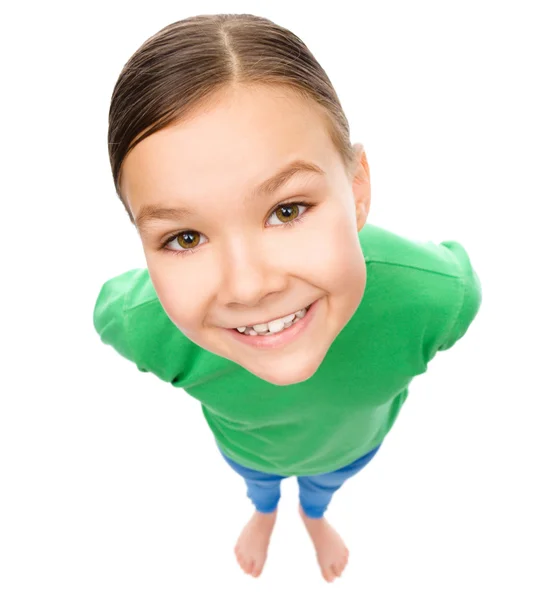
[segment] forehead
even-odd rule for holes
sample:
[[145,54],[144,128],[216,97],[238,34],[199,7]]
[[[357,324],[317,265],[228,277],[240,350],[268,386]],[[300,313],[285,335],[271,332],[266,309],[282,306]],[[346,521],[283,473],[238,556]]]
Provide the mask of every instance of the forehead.
[[180,196],[188,198],[195,202],[197,198],[218,195],[246,193],[291,160],[300,159],[315,162],[327,170],[334,153],[321,108],[285,90],[262,87],[235,90],[222,95],[182,120],[144,139],[127,155],[122,168],[122,192],[134,213],[140,204],[165,202],[180,190]]

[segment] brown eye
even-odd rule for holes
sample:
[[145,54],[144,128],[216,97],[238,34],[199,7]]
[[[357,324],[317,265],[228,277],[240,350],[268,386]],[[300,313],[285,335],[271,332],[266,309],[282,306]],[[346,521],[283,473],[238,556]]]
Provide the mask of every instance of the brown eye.
[[195,247],[199,241],[200,236],[198,232],[192,231],[186,231],[179,233],[176,237],[181,248],[188,249]]
[[[195,230],[186,230],[169,237],[162,245],[159,249],[176,254],[187,255],[196,252],[199,245],[200,237],[206,237]],[[280,205],[273,210],[270,219],[275,215],[278,219],[278,223],[268,223],[272,225],[279,225],[293,226],[301,221],[304,213],[316,205],[308,202],[302,202],[300,203],[294,203]],[[167,247],[176,242],[179,244],[179,250]],[[300,209],[302,206],[302,213]]]
[[289,204],[291,205],[281,206],[274,211],[280,219],[281,215],[286,223],[288,219],[292,220],[298,216],[299,212],[297,204]]
[[270,218],[268,223],[275,226],[282,225],[288,225],[290,226],[301,221],[303,213],[315,205],[307,202],[301,202],[299,203],[292,203],[282,204],[276,207],[271,214],[271,219],[274,218],[278,220],[270,223]]

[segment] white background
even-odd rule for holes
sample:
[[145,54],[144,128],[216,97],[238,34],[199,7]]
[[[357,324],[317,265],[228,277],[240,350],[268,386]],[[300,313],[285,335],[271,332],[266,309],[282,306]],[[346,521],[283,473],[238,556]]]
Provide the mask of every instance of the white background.
[[[31,3],[2,10],[2,80],[2,363],[0,421],[0,596],[3,600],[72,599],[281,598],[310,598],[417,599],[536,598],[537,545],[535,339],[536,186],[536,21],[529,2],[281,2],[196,2]],[[253,511],[242,480],[221,460],[197,401],[127,361],[99,340],[91,322],[94,303],[103,281],[132,268],[145,266],[141,243],[115,193],[107,155],[107,119],[111,93],[122,66],[143,41],[169,23],[198,13],[253,12],[288,28],[304,40],[331,78],[350,122],[353,142],[363,142],[370,164],[373,195],[369,222],[421,241],[458,240],[467,249],[483,285],[483,304],[467,335],[450,350],[436,356],[427,373],[412,382],[408,400],[377,457],[335,495],[326,516],[343,537],[352,554],[342,578],[329,585],[321,577],[310,540],[298,517],[296,478],[283,481],[280,509],[264,572],[258,580],[242,573],[232,550],[239,532]]]

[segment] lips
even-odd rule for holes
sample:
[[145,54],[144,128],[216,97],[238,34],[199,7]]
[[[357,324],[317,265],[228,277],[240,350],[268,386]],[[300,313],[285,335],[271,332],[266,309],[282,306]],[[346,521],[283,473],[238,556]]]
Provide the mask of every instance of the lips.
[[320,300],[315,300],[309,307],[304,316],[293,323],[292,326],[270,335],[245,335],[234,328],[226,330],[228,334],[243,346],[248,346],[260,350],[271,351],[292,344],[294,340],[299,340],[309,328],[311,323],[318,311]]
[[239,327],[252,327],[252,329],[254,325],[258,325],[260,324],[267,323],[267,324],[271,322],[279,319],[283,319],[284,317],[289,315],[298,312],[304,308],[305,308],[307,312],[313,303],[311,303],[311,304],[296,310],[296,311],[285,313],[282,316],[273,318],[266,321],[255,321],[250,324],[244,325],[246,324],[242,324],[240,325],[235,327],[227,328],[228,329],[236,329]]

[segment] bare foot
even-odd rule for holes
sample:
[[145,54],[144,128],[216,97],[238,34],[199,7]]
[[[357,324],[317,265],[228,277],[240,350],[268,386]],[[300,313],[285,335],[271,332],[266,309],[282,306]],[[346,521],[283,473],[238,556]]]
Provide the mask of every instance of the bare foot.
[[234,550],[238,561],[245,573],[250,574],[254,577],[258,577],[261,573],[266,559],[269,542],[276,519],[277,510],[271,513],[261,513],[256,510],[254,514],[243,530],[238,540]]
[[317,558],[323,576],[326,581],[331,582],[337,577],[340,577],[348,561],[349,552],[340,536],[324,517],[320,519],[312,519],[306,516],[301,506],[299,504],[299,511],[308,532],[316,550]]

